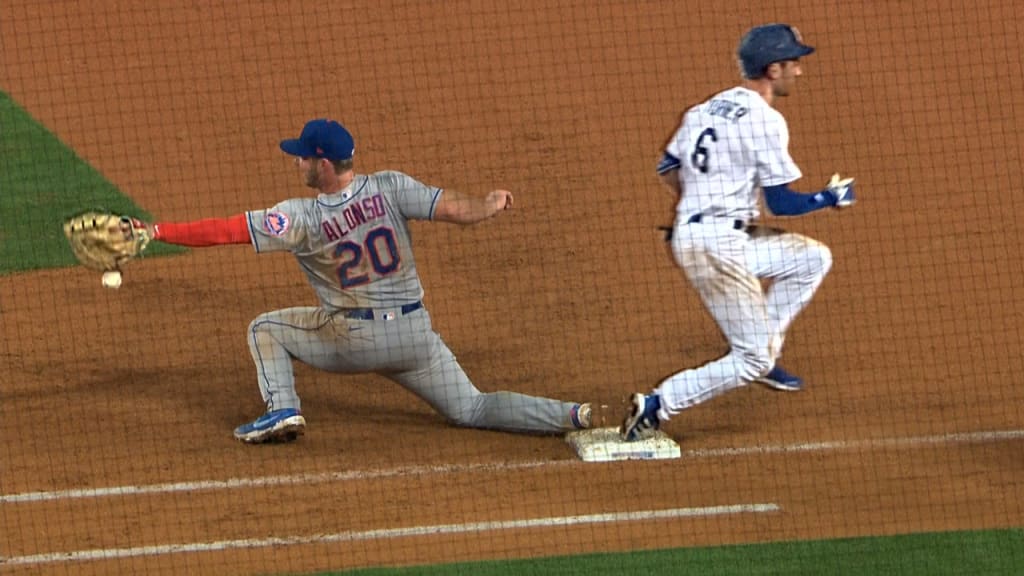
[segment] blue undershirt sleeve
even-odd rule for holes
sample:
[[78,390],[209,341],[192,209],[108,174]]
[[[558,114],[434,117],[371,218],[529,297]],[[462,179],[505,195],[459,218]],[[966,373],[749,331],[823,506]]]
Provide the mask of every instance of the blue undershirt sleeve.
[[672,170],[680,168],[681,164],[680,160],[666,151],[657,166],[657,174],[664,174]]
[[827,190],[808,194],[797,192],[789,189],[787,183],[782,185],[762,187],[766,204],[773,214],[783,216],[795,216],[804,214],[827,207],[835,206],[836,196]]

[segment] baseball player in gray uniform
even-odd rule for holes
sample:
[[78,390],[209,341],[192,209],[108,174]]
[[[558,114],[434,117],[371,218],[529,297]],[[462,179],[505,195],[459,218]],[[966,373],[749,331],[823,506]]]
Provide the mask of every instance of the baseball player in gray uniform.
[[[693,369],[681,371],[663,380],[652,394],[633,394],[631,409],[620,430],[627,441],[645,438],[675,414],[750,382],[759,382],[777,390],[798,391],[803,381],[777,364],[787,328],[810,300],[832,265],[831,251],[821,242],[792,232],[751,224],[759,215],[757,188],[762,190],[767,207],[776,215],[796,216],[827,207],[840,208],[854,204],[853,179],[834,176],[823,191],[805,194],[790,189],[787,185],[803,176],[788,152],[789,132],[784,117],[772,107],[775,98],[788,96],[802,72],[799,59],[815,51],[803,43],[796,29],[784,24],[771,24],[750,29],[740,42],[737,54],[744,79],[743,84],[719,93],[687,111],[656,169],[664,184],[679,198],[670,237],[672,254],[729,342],[730,351],[722,358]],[[767,292],[762,290],[761,279],[773,280]]]
[[335,373],[378,373],[407,388],[455,425],[527,433],[559,433],[590,427],[591,405],[530,396],[511,392],[483,393],[475,387],[433,326],[422,301],[424,293],[416,268],[408,222],[414,219],[473,225],[512,207],[513,193],[495,189],[481,199],[423,184],[402,172],[390,171],[364,175],[353,172],[354,138],[340,123],[325,118],[308,121],[298,138],[281,141],[281,150],[293,156],[306,185],[319,191],[316,197],[288,199],[268,209],[250,211],[230,218],[181,223],[148,223],[155,240],[188,246],[250,243],[258,253],[290,251],[317,295],[320,305],[276,310],[258,316],[248,327],[247,337],[266,414],[235,429],[235,438],[248,443],[292,440],[303,433],[306,425],[294,380],[293,359]]

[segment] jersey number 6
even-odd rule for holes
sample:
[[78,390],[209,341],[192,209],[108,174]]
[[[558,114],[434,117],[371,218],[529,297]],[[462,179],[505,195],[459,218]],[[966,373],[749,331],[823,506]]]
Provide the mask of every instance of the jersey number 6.
[[335,259],[340,259],[341,263],[336,270],[342,288],[346,289],[368,283],[371,277],[368,273],[358,274],[364,255],[368,255],[371,266],[374,272],[381,276],[387,275],[398,269],[400,262],[400,257],[393,231],[389,228],[381,227],[370,231],[366,236],[363,245],[350,241],[341,242],[336,247],[333,254]]
[[690,157],[693,167],[702,173],[706,174],[709,170],[708,166],[709,158],[709,152],[707,147],[704,143],[705,139],[709,137],[713,143],[718,141],[717,134],[714,128],[709,127],[702,131],[696,140],[693,152]]

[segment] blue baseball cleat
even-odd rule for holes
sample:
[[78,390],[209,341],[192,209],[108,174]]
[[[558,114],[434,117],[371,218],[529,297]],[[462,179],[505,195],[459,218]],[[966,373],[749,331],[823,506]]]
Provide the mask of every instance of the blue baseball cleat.
[[290,408],[271,411],[261,416],[254,421],[238,427],[234,430],[234,437],[243,442],[254,444],[273,442],[291,442],[304,433],[305,419],[297,409]]
[[790,374],[777,365],[765,375],[755,379],[755,381],[776,390],[793,392],[802,390],[803,380],[797,376]]
[[648,438],[661,426],[657,414],[661,406],[659,395],[646,395],[637,393],[632,396],[632,406],[629,414],[624,421],[620,430],[621,437],[625,441],[636,441]]

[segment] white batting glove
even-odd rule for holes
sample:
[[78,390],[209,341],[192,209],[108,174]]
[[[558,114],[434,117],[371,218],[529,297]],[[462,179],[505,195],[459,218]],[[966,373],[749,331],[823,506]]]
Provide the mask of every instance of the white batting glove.
[[839,174],[835,173],[827,185],[826,190],[834,196],[835,200],[835,208],[845,208],[855,203],[856,199],[854,191],[854,178],[840,178]]

